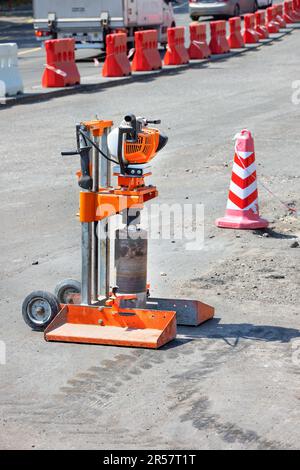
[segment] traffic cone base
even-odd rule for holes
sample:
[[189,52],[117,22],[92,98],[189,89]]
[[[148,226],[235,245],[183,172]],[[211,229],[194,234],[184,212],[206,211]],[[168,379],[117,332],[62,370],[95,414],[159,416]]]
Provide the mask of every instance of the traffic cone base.
[[245,229],[257,229],[264,228],[268,227],[269,223],[267,220],[262,218],[251,209],[246,211],[242,210],[238,210],[226,209],[224,217],[216,220],[216,226],[222,228]]

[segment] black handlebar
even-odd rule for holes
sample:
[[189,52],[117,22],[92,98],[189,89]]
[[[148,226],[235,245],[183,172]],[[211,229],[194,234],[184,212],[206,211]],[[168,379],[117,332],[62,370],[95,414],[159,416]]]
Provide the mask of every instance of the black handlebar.
[[90,159],[89,154],[92,147],[86,145],[84,146],[80,145],[80,137],[81,129],[79,125],[76,126],[76,134],[78,149],[70,151],[65,151],[61,152],[61,156],[67,156],[80,155],[81,175],[79,179],[78,183],[80,187],[86,190],[92,190],[93,184],[93,180],[90,174]]
[[61,156],[68,156],[79,155],[79,154],[77,150],[73,151],[65,151],[61,152]]

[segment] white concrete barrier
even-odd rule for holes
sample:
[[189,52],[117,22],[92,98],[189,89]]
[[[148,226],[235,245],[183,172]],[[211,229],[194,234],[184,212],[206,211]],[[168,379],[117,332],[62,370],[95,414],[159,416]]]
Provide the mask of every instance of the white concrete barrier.
[[23,85],[21,76],[18,67],[18,58],[17,56],[18,48],[16,43],[9,43],[5,44],[0,44],[0,97],[11,96],[15,95],[20,92],[23,92]]

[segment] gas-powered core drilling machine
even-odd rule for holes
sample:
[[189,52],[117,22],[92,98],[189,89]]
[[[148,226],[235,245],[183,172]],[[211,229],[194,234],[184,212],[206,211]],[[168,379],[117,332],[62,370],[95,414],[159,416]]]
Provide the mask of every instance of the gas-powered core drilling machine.
[[[35,291],[28,295],[23,303],[22,311],[25,322],[34,329],[43,330],[46,341],[56,341],[90,343],[152,348],[158,348],[176,337],[176,323],[196,326],[213,317],[215,309],[198,301],[150,298],[147,280],[147,232],[140,228],[140,213],[145,203],[159,195],[155,186],[145,184],[145,177],[151,175],[151,167],[149,163],[160,150],[166,145],[168,138],[152,125],[160,124],[160,121],[150,121],[130,114],[125,116],[120,126],[111,131],[112,121],[95,120],[81,123],[76,126],[77,150],[69,152],[62,152],[62,155],[80,155],[81,169],[78,173],[80,192],[80,210],[79,214],[82,230],[82,270],[81,283],[68,279],[58,284],[54,295],[44,291]],[[108,233],[110,217],[122,213],[123,228],[116,231],[114,249],[117,287],[110,289],[111,248]],[[117,177],[118,183],[115,188],[111,184],[111,162],[115,163],[113,174]]]

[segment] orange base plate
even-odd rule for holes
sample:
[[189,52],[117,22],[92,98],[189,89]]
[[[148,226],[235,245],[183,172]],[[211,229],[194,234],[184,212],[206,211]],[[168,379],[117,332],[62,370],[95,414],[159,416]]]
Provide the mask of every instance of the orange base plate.
[[136,347],[156,349],[162,346],[172,340],[176,337],[176,315],[175,311],[165,311],[157,310],[153,311],[137,309],[123,309],[118,313],[112,313],[111,308],[90,306],[74,305],[61,305],[62,309],[46,329],[44,334],[47,341],[56,341],[82,343]]

